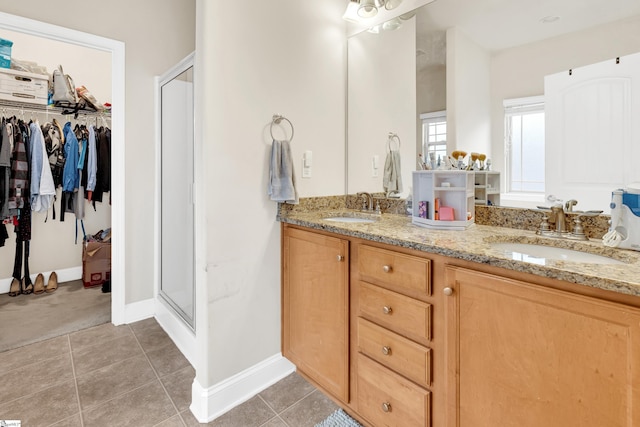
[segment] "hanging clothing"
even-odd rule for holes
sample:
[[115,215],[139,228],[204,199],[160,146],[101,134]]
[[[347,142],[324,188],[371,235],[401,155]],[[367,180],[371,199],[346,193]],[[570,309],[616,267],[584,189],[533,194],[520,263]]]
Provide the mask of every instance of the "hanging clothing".
[[97,155],[96,136],[95,127],[89,127],[88,150],[88,155],[86,172],[87,174],[87,178],[86,189],[88,193],[87,197],[90,202],[92,199],[92,193],[95,189],[96,185],[97,159]]
[[11,159],[11,154],[13,150],[13,125],[8,121],[3,118],[2,125],[2,145],[0,148],[0,166],[9,167],[12,165],[10,163]]
[[[30,178],[27,151],[23,134],[17,125],[14,125],[13,131],[14,135],[14,146],[13,161],[11,167],[11,175],[9,187],[9,210],[23,209],[29,200],[29,180]],[[17,212],[11,214],[17,216]]]
[[95,208],[95,202],[103,202],[103,193],[110,191],[111,177],[111,129],[104,127],[98,128],[97,137],[97,163],[96,186],[92,195],[92,199]]
[[78,189],[79,185],[79,177],[77,168],[79,157],[79,144],[74,132],[71,128],[71,123],[67,122],[64,127],[64,136],[65,140],[64,147],[64,151],[66,160],[63,171],[63,178],[62,183],[63,191],[68,192],[72,192]]
[[[31,208],[27,199],[26,207],[19,209],[19,218],[17,226],[15,227],[16,233],[16,249],[14,263],[13,277],[20,281],[24,279],[23,293],[32,293],[33,287],[29,270],[29,258],[31,234]],[[24,267],[24,271],[22,273],[22,267]]]
[[44,138],[47,156],[54,182],[54,188],[57,188],[62,185],[62,177],[65,160],[62,144],[63,137],[58,126],[48,122],[42,126],[42,131]]
[[4,118],[2,120],[2,130],[0,133],[0,213],[0,221],[10,217],[10,214],[8,206],[9,190],[11,165],[11,156],[13,144],[13,126],[9,121]]
[[31,207],[34,212],[47,212],[52,205],[56,194],[54,181],[49,161],[46,155],[47,152],[42,131],[38,123],[30,123],[31,137]]

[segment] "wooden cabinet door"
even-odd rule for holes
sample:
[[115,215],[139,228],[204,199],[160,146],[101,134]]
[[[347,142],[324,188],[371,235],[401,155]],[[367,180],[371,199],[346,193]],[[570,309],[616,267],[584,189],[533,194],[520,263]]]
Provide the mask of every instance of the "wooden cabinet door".
[[640,427],[640,311],[630,307],[456,267],[446,267],[445,305],[446,319],[447,427],[565,427],[569,426],[592,427]]
[[348,357],[349,353],[348,288],[349,273],[348,241],[298,229],[284,228],[283,245],[282,298],[283,320],[283,355],[291,361],[305,374],[330,393],[344,402],[348,404]]

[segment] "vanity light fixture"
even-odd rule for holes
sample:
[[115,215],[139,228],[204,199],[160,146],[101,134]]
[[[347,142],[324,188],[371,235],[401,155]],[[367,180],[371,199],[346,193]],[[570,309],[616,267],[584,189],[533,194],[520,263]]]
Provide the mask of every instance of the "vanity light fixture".
[[388,0],[384,1],[385,10],[391,10],[399,6],[402,2],[402,0]]
[[359,17],[364,18],[370,18],[376,16],[378,12],[378,7],[376,3],[379,3],[379,1],[371,0],[360,0],[359,3],[358,11],[357,13]]
[[402,23],[400,19],[397,17],[385,22],[382,24],[382,28],[386,31],[392,31],[397,29],[401,27]]
[[349,0],[346,10],[343,16],[345,20],[357,23],[359,23],[364,19],[372,18],[377,15],[379,9],[383,8],[387,10],[391,10],[397,7],[403,0]]

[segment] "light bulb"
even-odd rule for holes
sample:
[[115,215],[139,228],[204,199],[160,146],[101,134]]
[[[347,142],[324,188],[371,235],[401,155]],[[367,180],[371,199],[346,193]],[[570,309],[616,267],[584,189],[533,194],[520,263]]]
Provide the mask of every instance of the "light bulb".
[[361,0],[360,5],[358,11],[358,16],[365,18],[369,18],[373,17],[377,14],[378,10],[374,3],[374,0]]

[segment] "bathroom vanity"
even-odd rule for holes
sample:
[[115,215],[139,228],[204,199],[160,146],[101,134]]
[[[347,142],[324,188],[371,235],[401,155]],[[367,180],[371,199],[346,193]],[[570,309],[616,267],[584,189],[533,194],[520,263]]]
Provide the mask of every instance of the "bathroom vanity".
[[[282,213],[282,306],[283,354],[309,379],[366,426],[425,426],[468,427],[499,426],[564,427],[574,425],[599,427],[640,426],[640,266],[638,253],[612,250],[594,242],[582,243],[581,249],[622,260],[619,265],[588,264],[549,260],[544,266],[509,258],[492,247],[496,241],[518,242],[539,240],[532,232],[476,225],[464,231],[431,230],[413,225],[409,216],[383,214],[371,223],[339,223],[323,220],[336,212],[319,211]],[[568,242],[550,242],[557,246]]]

